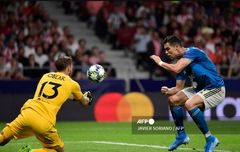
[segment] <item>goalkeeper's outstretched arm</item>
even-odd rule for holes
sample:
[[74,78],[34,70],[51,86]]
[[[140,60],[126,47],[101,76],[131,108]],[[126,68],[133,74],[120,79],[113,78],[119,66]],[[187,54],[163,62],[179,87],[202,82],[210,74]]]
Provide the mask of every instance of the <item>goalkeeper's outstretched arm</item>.
[[79,101],[82,105],[86,106],[90,105],[90,100],[87,96],[83,96],[82,100],[80,101]]
[[91,105],[93,98],[90,91],[86,91],[83,95],[81,99],[80,100],[75,98],[74,95],[71,95],[69,98],[69,100],[77,101],[78,102],[85,106]]

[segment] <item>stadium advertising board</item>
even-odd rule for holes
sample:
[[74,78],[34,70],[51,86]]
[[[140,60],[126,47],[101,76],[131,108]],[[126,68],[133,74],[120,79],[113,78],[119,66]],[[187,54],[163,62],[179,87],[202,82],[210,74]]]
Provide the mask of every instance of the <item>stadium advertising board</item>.
[[[150,86],[144,85],[145,89],[144,92],[140,92],[135,87],[135,90],[133,89],[135,85],[131,83],[131,90],[127,93],[125,93],[125,82],[122,80],[111,80],[109,81],[104,81],[100,84],[94,84],[84,81],[80,82],[82,88],[92,91],[94,96],[94,104],[89,107],[83,107],[74,102],[66,102],[63,106],[58,115],[58,120],[69,121],[81,120],[84,121],[97,121],[101,122],[105,121],[118,122],[131,121],[133,116],[139,117],[147,116],[154,118],[159,118],[163,120],[171,120],[171,116],[169,110],[167,102],[167,97],[160,93],[160,87],[164,84],[174,85],[174,81],[163,83],[155,82],[152,88]],[[1,82],[0,93],[1,102],[0,113],[0,121],[4,121],[6,122],[10,121],[17,116],[21,107],[28,98],[32,98],[37,81],[13,81],[9,82],[5,81]],[[229,120],[240,120],[240,89],[227,89],[227,94],[225,100],[217,107],[205,112],[206,119]],[[189,116],[186,113],[186,120],[191,120]],[[146,90],[147,86],[152,90]],[[148,84],[154,83],[152,81]]]

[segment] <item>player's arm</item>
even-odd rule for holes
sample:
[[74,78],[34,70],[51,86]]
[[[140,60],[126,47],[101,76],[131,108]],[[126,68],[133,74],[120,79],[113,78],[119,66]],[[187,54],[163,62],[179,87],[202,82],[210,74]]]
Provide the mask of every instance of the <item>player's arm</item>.
[[177,80],[176,82],[176,86],[171,88],[169,88],[165,86],[164,85],[161,89],[161,92],[166,95],[170,96],[175,94],[184,88],[185,82],[185,80]]
[[90,91],[88,91],[83,94],[81,91],[81,89],[78,83],[76,81],[73,86],[72,95],[73,100],[75,100],[85,106],[90,105],[92,103],[92,99],[93,99],[91,94]]
[[182,58],[177,61],[176,63],[172,64],[167,63],[162,61],[160,57],[155,55],[153,55],[149,57],[154,60],[158,65],[169,71],[171,71],[175,73],[179,73],[187,66],[191,63],[191,60],[186,58]]
[[72,94],[71,94],[68,99],[71,100],[76,101],[82,104],[82,105],[87,106],[91,104],[90,101],[93,99],[89,100],[91,99],[85,94],[85,96],[83,93],[81,98],[77,97],[80,95],[74,94],[76,95]]

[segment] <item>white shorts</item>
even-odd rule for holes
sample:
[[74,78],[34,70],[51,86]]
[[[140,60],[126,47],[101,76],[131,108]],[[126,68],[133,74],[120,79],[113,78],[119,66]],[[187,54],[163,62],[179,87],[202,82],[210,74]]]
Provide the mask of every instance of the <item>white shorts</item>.
[[189,99],[193,97],[195,95],[199,95],[203,100],[205,106],[205,110],[212,108],[216,106],[222,102],[224,100],[225,96],[225,87],[210,89],[204,89],[198,92],[197,93],[194,87],[188,87],[186,88],[182,90],[181,90]]

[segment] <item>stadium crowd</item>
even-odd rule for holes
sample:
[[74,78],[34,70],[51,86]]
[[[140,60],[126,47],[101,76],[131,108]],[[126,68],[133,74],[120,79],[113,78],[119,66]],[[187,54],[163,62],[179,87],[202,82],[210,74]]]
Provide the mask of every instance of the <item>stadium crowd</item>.
[[[61,3],[66,15],[75,13],[81,21],[86,21],[88,27],[92,28],[103,43],[107,43],[111,44],[113,50],[124,50],[126,56],[132,57],[136,62],[136,69],[144,71],[149,71],[151,77],[171,77],[172,75],[155,65],[148,57],[152,54],[161,55],[164,61],[169,61],[162,49],[161,43],[165,36],[175,34],[183,40],[185,46],[195,45],[207,51],[209,56],[217,66],[218,70],[224,78],[229,78],[240,77],[240,3],[237,1],[222,1],[220,2],[210,1],[205,2],[195,1],[98,1],[62,1]],[[0,79],[20,79],[39,78],[43,72],[55,70],[54,63],[55,59],[60,55],[68,55],[73,57],[75,66],[74,78],[81,79],[86,77],[85,73],[89,66],[96,63],[102,64],[107,70],[109,77],[116,77],[115,69],[106,60],[106,53],[97,46],[90,48],[86,48],[87,41],[83,38],[76,41],[68,25],[62,28],[58,27],[58,21],[52,19],[44,9],[40,2],[32,1],[22,1],[14,2],[2,1],[0,7]]]
[[64,1],[63,5],[66,14],[76,13],[80,20],[87,22],[88,27],[90,27],[94,30],[96,35],[104,42],[107,42],[112,45],[112,49],[117,50],[121,49],[125,51],[126,55],[133,54],[133,59],[136,60],[136,67],[140,70],[149,71],[151,79],[154,76],[172,76],[168,72],[164,71],[152,63],[148,56],[152,54],[161,55],[165,60],[169,60],[162,50],[161,42],[165,36],[173,34],[181,38],[184,42],[184,46],[189,46],[194,45],[205,50],[211,59],[217,66],[217,68],[223,77],[228,78],[240,77],[240,1],[175,1],[140,1],[134,0],[132,1],[97,1],[75,2]]
[[60,28],[58,25],[58,21],[51,18],[48,13],[44,10],[43,6],[40,2],[32,1],[20,1],[16,2],[10,1],[2,1],[0,7],[0,79],[15,79],[19,80],[24,79],[40,78],[44,72],[55,71],[55,61],[59,56],[64,55],[73,56],[75,66],[74,75],[74,79],[81,79],[86,77],[86,70],[93,64],[97,63],[103,65],[107,71],[108,77],[115,77],[116,73],[109,62],[106,61],[106,56],[105,52],[96,46],[89,49],[86,46],[87,41],[83,38],[75,41],[74,35],[71,33],[71,29],[67,26]]

